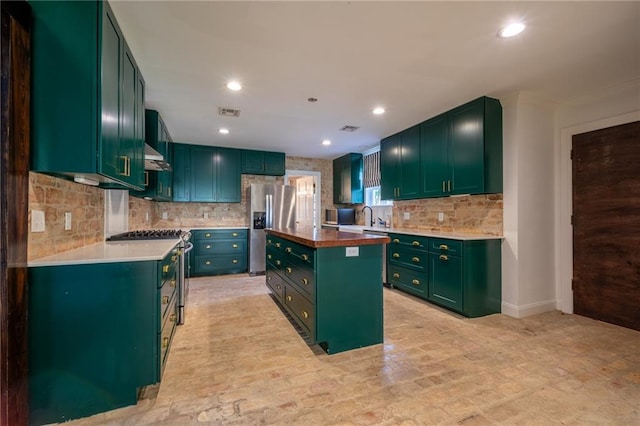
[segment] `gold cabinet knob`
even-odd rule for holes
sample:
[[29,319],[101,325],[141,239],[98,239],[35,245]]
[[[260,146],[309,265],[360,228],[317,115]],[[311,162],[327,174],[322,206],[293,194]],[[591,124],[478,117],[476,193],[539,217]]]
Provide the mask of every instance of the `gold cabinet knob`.
[[233,259],[232,262],[233,264],[237,264],[238,262],[238,260],[237,259]]
[[207,260],[206,262],[205,260],[205,265],[211,265],[211,261]]
[[448,256],[444,255],[440,255],[439,258],[440,260],[444,261],[448,261]]
[[291,302],[292,300],[292,296],[288,295],[290,296],[286,296],[288,297],[286,298],[288,302]]
[[398,273],[394,273],[393,276],[393,278],[398,279],[400,276],[400,274]]
[[306,311],[302,311],[302,314],[303,318],[307,319],[309,315],[308,314]]
[[413,241],[412,244],[414,246],[420,246],[420,243],[417,241]]
[[232,234],[233,237],[237,237],[238,235],[238,233],[234,232]]
[[304,278],[301,279],[303,280],[301,280],[303,284],[304,285],[308,285],[308,279]]
[[392,242],[395,243],[399,243],[400,241],[400,240],[396,238],[397,239],[393,239]]
[[277,248],[280,248],[281,247],[281,243],[279,242],[278,242],[275,244]]
[[272,255],[270,254],[268,254],[267,257],[268,259],[272,259]]
[[169,283],[170,286],[174,288],[175,288],[177,283],[175,279],[172,279]]
[[169,296],[163,296],[162,299],[162,304],[165,305],[169,303]]
[[271,239],[267,239],[267,241],[270,245],[272,242],[272,240]]
[[308,255],[304,254],[302,254],[301,258],[303,259],[301,260],[307,261],[309,259]]
[[168,265],[163,265],[163,268],[162,269],[163,273],[168,273],[170,268],[170,266]]
[[171,257],[171,261],[174,262],[177,260],[177,256],[175,255]]
[[211,237],[211,234],[210,233],[206,233],[205,236],[206,237]]
[[391,255],[395,258],[399,258],[400,257],[399,253],[393,253],[393,255]]
[[162,347],[163,349],[168,347],[169,343],[169,339],[168,337],[164,337],[162,340]]
[[171,314],[169,318],[170,322],[175,322],[177,318],[176,314]]
[[448,246],[444,244],[441,244],[439,247],[439,249],[444,250],[448,250]]
[[413,279],[412,282],[413,285],[420,285],[420,281],[416,279]]
[[420,262],[420,259],[417,257],[413,257],[412,260],[413,262],[418,263]]
[[208,244],[208,245],[205,246],[205,249],[210,249],[212,246]]
[[286,247],[285,250],[286,253],[290,253],[292,252],[292,248],[290,247]]
[[280,266],[281,265],[281,261],[280,260],[276,260],[276,265]]
[[292,272],[292,268],[290,267],[286,267],[285,270],[287,274],[291,274]]
[[281,287],[278,283],[278,285],[276,285],[276,287],[279,291],[281,288]]
[[271,275],[267,275],[267,280],[270,281],[272,280],[272,276]]
[[238,248],[238,244],[234,244],[233,243],[232,248]]

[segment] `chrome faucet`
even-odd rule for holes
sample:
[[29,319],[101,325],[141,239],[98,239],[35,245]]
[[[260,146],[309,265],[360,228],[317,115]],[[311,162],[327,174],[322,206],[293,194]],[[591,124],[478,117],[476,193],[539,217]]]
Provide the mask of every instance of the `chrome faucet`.
[[374,225],[373,212],[371,207],[369,206],[364,206],[362,210],[362,212],[364,215],[365,221],[366,219],[366,214],[364,214],[365,209],[369,209],[370,213],[370,227],[373,227]]

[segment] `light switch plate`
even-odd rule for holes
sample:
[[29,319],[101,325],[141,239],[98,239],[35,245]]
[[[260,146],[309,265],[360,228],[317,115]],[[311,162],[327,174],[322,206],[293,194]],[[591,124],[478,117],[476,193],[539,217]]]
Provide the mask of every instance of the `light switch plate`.
[[166,212],[162,212],[162,219],[168,219],[168,213]]
[[203,214],[203,218],[205,219],[209,219],[209,214],[210,213],[206,212]]
[[443,222],[444,220],[444,214],[443,212],[439,212],[438,215],[438,222]]
[[403,218],[405,219],[403,220],[409,220],[410,218],[410,212],[404,212]]
[[359,256],[359,247],[355,246],[357,247],[346,247],[346,257],[355,257]]
[[32,210],[31,215],[31,232],[45,232],[45,215],[44,211]]
[[71,230],[72,228],[72,213],[70,212],[65,212],[64,215],[64,230]]

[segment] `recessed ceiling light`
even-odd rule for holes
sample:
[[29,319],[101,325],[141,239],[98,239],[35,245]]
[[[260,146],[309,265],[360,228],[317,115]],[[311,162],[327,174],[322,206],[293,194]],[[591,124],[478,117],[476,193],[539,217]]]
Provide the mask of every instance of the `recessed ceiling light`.
[[224,134],[229,134],[229,130],[225,128],[220,128],[218,131],[219,133]]
[[385,113],[385,109],[382,107],[377,107],[373,109],[373,114],[377,115],[381,115]]
[[318,99],[313,97],[310,97],[306,100],[309,102],[313,103],[318,101]]
[[525,28],[525,24],[518,22],[514,22],[502,28],[498,32],[498,37],[503,38],[509,38],[521,33]]
[[225,86],[229,89],[233,91],[238,91],[242,89],[242,85],[239,82],[235,81],[231,81]]
[[326,139],[322,141],[322,145],[327,146],[331,145],[331,141],[327,139]]

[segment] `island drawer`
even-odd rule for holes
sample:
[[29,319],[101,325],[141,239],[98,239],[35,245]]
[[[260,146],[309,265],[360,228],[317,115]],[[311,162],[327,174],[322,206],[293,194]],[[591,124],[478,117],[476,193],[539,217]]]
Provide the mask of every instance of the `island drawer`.
[[284,302],[287,309],[296,319],[298,323],[309,336],[315,341],[315,307],[291,285],[285,285]]
[[315,274],[313,270],[305,266],[299,265],[291,261],[285,263],[283,271],[283,276],[292,284],[294,284],[299,291],[313,303],[315,300]]
[[426,249],[428,246],[428,237],[410,235],[400,234],[391,234],[390,232],[389,236],[392,241],[388,244],[392,247],[412,247],[418,249]]
[[276,269],[281,269],[283,265],[282,253],[278,251],[275,247],[267,247],[266,252],[266,262],[272,265]]
[[291,258],[298,260],[302,264],[304,264],[312,268],[314,267],[315,254],[315,250],[311,248],[289,241],[283,241],[283,250],[285,254]]
[[460,256],[462,253],[463,242],[458,240],[445,239],[435,238],[429,238],[429,251],[433,253],[451,254]]
[[268,268],[265,274],[266,278],[266,284],[271,290],[274,295],[280,301],[282,301],[284,289],[284,283],[282,278],[275,270]]

